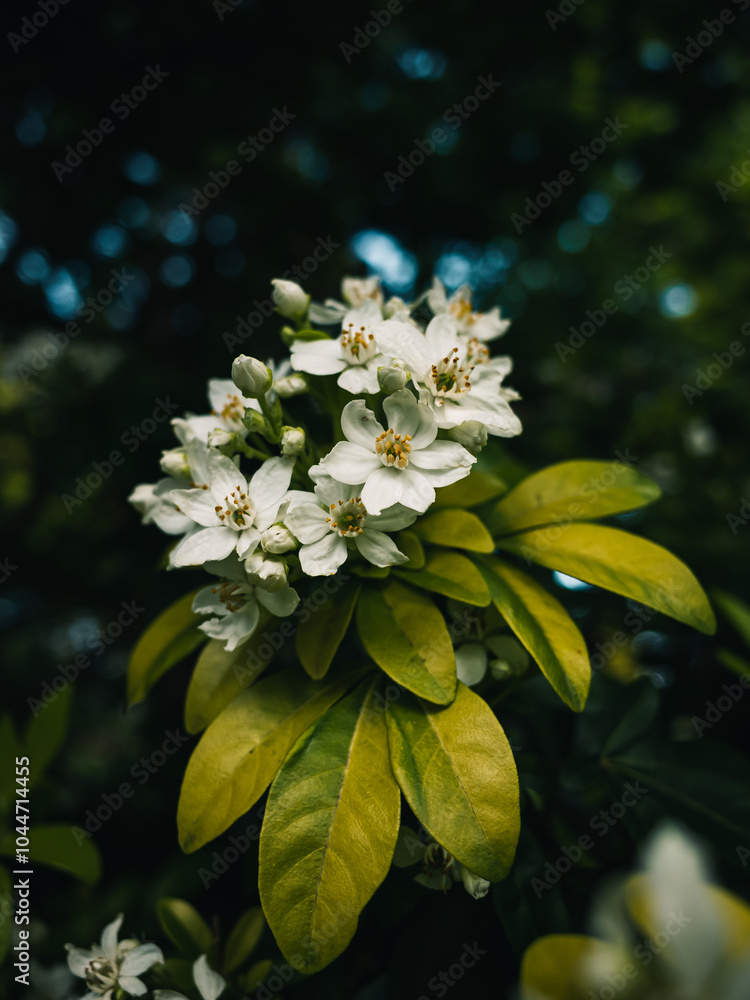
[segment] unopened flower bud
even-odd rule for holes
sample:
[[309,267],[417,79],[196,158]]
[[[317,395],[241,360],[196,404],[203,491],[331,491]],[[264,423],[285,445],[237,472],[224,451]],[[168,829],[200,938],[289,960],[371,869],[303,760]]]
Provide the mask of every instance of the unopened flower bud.
[[176,448],[163,451],[160,463],[161,468],[165,475],[182,478],[190,478],[190,470],[186,450],[182,448]]
[[394,365],[379,367],[377,373],[378,382],[381,390],[389,395],[403,389],[406,385],[409,378],[408,372],[402,367]]
[[278,379],[274,384],[274,389],[280,398],[287,398],[304,393],[308,391],[308,385],[306,380],[302,374],[293,374]]
[[283,426],[281,436],[281,454],[287,456],[296,456],[304,449],[305,443],[305,433],[303,429],[299,427]]
[[280,554],[297,548],[297,540],[290,530],[282,523],[276,523],[262,533],[260,541],[263,550],[272,554]]
[[217,428],[209,432],[208,439],[208,446],[219,449],[228,445],[232,442],[234,435],[233,433],[221,428]]
[[474,898],[479,899],[487,895],[491,883],[472,872],[464,866],[462,866],[461,875],[465,890]]
[[243,395],[248,398],[258,398],[264,396],[272,386],[273,377],[269,368],[256,358],[240,355],[233,361],[232,370],[232,380]]
[[356,309],[368,299],[372,299],[380,305],[383,300],[382,292],[379,287],[380,279],[377,275],[366,278],[347,277],[342,280],[342,298]]
[[393,296],[384,303],[383,310],[384,317],[388,319],[396,319],[403,322],[408,322],[410,317],[410,307],[399,297]]
[[464,421],[464,422],[448,431],[448,436],[474,454],[478,453],[486,446],[488,437],[486,426],[479,421],[474,420]]
[[272,282],[273,288],[272,297],[278,313],[282,316],[289,318],[300,318],[307,312],[311,298],[296,282],[276,278]]
[[250,579],[258,586],[270,592],[275,592],[283,588],[287,583],[287,568],[283,560],[265,557],[262,551],[257,550],[245,560],[245,568]]

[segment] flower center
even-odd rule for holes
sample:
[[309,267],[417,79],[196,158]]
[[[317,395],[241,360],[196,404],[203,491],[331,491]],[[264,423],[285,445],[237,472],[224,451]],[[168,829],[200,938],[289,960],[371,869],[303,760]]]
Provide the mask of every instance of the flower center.
[[471,300],[462,296],[451,301],[448,308],[450,313],[460,322],[471,322],[473,313]]
[[375,450],[384,466],[405,469],[408,465],[408,457],[411,451],[411,435],[396,434],[391,428],[375,438]]
[[219,595],[219,599],[225,606],[228,612],[239,612],[244,606],[247,599],[247,588],[239,583],[223,580],[218,588],[212,588],[212,593]]
[[373,358],[378,352],[372,333],[367,333],[365,326],[360,327],[358,331],[353,331],[353,324],[349,324],[347,331],[342,334],[341,343],[342,353],[349,364],[356,365],[362,365]]
[[225,508],[220,503],[214,508],[218,518],[221,522],[236,530],[240,530],[251,525],[254,518],[255,508],[247,494],[237,485],[236,489],[228,496],[224,498]]
[[111,990],[117,985],[117,970],[113,964],[106,960],[94,959],[89,965],[85,973],[85,980],[88,987],[95,993],[102,995]]
[[223,407],[219,413],[213,409],[211,414],[220,416],[227,424],[242,424],[242,420],[245,410],[239,395],[228,395]]
[[360,498],[356,497],[334,503],[330,505],[330,516],[326,518],[330,530],[337,532],[341,537],[352,538],[362,532],[366,520],[367,512]]
[[488,363],[490,359],[490,349],[478,339],[475,337],[469,340],[466,349],[466,362],[473,367],[477,365]]
[[440,360],[437,364],[432,366],[426,380],[429,388],[434,396],[455,396],[461,393],[470,391],[471,387],[469,379],[470,373],[474,366],[469,367],[468,374],[460,364],[459,347],[454,347],[449,355]]

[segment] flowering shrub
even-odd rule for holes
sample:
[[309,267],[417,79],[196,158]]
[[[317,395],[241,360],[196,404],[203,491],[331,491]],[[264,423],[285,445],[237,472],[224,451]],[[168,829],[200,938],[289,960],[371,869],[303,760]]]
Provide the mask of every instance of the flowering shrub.
[[[518,778],[509,741],[482,692],[531,674],[529,657],[574,712],[585,706],[591,668],[583,636],[560,602],[510,556],[562,572],[636,600],[709,634],[716,626],[708,601],[688,568],[664,549],[595,520],[640,508],[658,497],[658,488],[629,465],[570,460],[543,470],[509,488],[478,460],[490,437],[512,438],[522,431],[511,405],[519,395],[504,384],[512,360],[491,354],[491,346],[509,327],[498,311],[476,313],[466,287],[449,297],[438,280],[414,303],[385,299],[376,279],[343,281],[342,299],[317,304],[294,282],[274,281],[276,311],[290,322],[280,333],[291,355],[278,365],[240,355],[232,365],[232,379],[209,381],[210,413],[172,420],[179,445],[161,459],[165,478],[136,488],[131,499],[146,522],[175,537],[169,567],[203,567],[212,581],[174,604],[146,632],[133,654],[129,679],[131,702],[141,699],[166,670],[204,643],[187,693],[186,724],[191,733],[205,731],[187,767],[177,814],[182,849],[193,852],[223,832],[270,789],[260,839],[260,896],[268,922],[287,961],[302,972],[317,972],[344,950],[356,929],[359,914],[387,873],[399,840],[401,792],[431,840],[423,852],[422,879],[444,887],[459,878],[474,897],[509,874],[520,829]],[[275,668],[273,653],[294,636],[298,666]]]

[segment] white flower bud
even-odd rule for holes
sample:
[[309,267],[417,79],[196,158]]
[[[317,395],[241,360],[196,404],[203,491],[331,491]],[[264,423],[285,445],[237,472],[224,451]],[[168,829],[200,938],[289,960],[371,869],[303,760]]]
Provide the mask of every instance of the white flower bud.
[[347,277],[342,280],[342,296],[345,301],[355,308],[359,307],[369,298],[374,300],[380,305],[383,301],[383,296],[379,287],[380,279],[377,275],[366,278]]
[[269,368],[256,358],[240,355],[233,361],[232,370],[232,380],[242,394],[248,398],[258,398],[265,395],[271,387],[274,378]]
[[245,560],[245,568],[249,577],[254,584],[270,592],[275,592],[283,588],[287,583],[287,568],[284,560],[273,558],[267,558],[262,551],[257,550]]
[[465,890],[474,898],[479,899],[487,895],[491,883],[472,872],[464,866],[462,866],[461,875]]
[[474,420],[464,421],[464,422],[448,431],[448,436],[466,448],[474,454],[478,453],[486,446],[488,437],[486,426],[479,421]]
[[190,468],[188,463],[186,450],[183,448],[176,448],[163,451],[160,463],[161,468],[165,475],[182,478],[190,478]]
[[283,426],[281,437],[281,454],[287,456],[297,456],[303,449],[305,445],[305,433],[303,429],[298,427]]
[[280,315],[287,318],[295,318],[303,316],[308,311],[310,297],[296,282],[275,278],[272,282],[273,287],[272,298]]
[[383,310],[384,317],[388,319],[395,319],[404,322],[410,322],[410,306],[405,303],[401,297],[393,296],[384,303]]
[[215,448],[221,448],[231,443],[234,437],[233,433],[220,428],[217,428],[209,432],[208,439],[208,446]]
[[276,523],[262,533],[260,541],[263,549],[267,552],[274,554],[280,554],[295,549],[298,543],[297,540],[290,530],[282,523]]
[[273,387],[276,393],[282,398],[287,398],[307,392],[308,388],[307,382],[303,375],[299,374],[293,374],[281,378],[275,381]]
[[406,386],[409,378],[408,372],[402,367],[394,365],[379,367],[377,373],[378,382],[381,390],[389,395],[402,389]]

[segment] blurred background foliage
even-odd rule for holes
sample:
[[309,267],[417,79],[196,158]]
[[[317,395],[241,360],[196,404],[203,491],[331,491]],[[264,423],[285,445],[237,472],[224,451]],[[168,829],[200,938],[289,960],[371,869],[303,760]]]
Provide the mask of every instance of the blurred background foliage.
[[[390,292],[410,298],[437,273],[450,288],[472,283],[482,309],[498,304],[514,321],[501,347],[513,356],[524,432],[493,457],[509,481],[555,460],[631,456],[665,491],[661,502],[627,518],[627,527],[674,550],[708,588],[746,594],[749,524],[726,521],[750,499],[748,351],[688,401],[685,389],[736,340],[746,348],[749,188],[733,170],[750,156],[750,15],[728,2],[736,18],[679,72],[674,59],[718,12],[700,3],[570,4],[562,20],[538,2],[507,8],[463,0],[427,6],[407,1],[382,30],[354,36],[372,20],[370,4],[321,9],[301,5],[115,2],[99,5],[73,0],[23,43],[5,39],[0,180],[0,469],[6,578],[0,586],[4,706],[24,730],[30,698],[119,614],[123,600],[146,610],[80,674],[68,741],[32,799],[32,820],[78,824],[180,725],[187,669],[170,673],[146,705],[124,712],[124,673],[129,651],[148,620],[191,585],[193,576],[158,573],[165,539],[140,525],[125,500],[135,483],[157,479],[159,451],[173,443],[164,423],[130,451],[122,436],[148,419],[160,398],[202,413],[207,377],[228,376],[233,353],[223,340],[269,291],[269,281],[310,256],[319,238],[341,244],[303,283],[316,299],[337,295],[342,274],[379,273]],[[742,801],[747,699],[698,739],[694,724],[733,676],[716,657],[717,643],[658,616],[595,675],[589,710],[576,719],[534,681],[497,706],[513,740],[525,795],[525,831],[514,876],[479,903],[455,888],[444,897],[422,890],[401,870],[376,896],[349,951],[326,972],[284,992],[293,997],[435,996],[428,981],[475,939],[489,953],[450,995],[510,995],[520,949],[545,930],[581,929],[592,887],[606,871],[627,868],[643,835],[663,811],[683,817],[716,848],[724,880],[747,896],[746,874],[733,846],[746,815],[722,822]],[[226,926],[257,900],[254,850],[205,891],[197,872],[215,846],[189,858],[179,855],[173,815],[189,745],[169,759],[94,836],[103,858],[103,879],[93,887],[45,869],[35,881],[36,960],[46,968],[61,960],[64,940],[86,946],[121,909],[130,933],[157,934],[153,905],[160,894],[189,898],[209,920],[219,914]],[[657,742],[643,760],[662,762],[686,794],[645,800],[540,901],[528,881],[588,828],[590,815],[621,796],[623,776],[598,762],[613,731],[624,720],[625,746],[645,735]],[[625,601],[558,576],[559,591],[593,647],[624,627]],[[487,75],[503,83],[400,184],[385,178]],[[123,269],[133,280],[61,350],[49,346],[78,308]],[[60,182],[52,167],[105,116],[117,126]],[[234,158],[244,169],[189,221],[178,209]],[[266,126],[279,109],[295,118],[248,164],[237,147]],[[115,450],[126,458],[82,504],[62,501]],[[150,66],[169,75],[121,120],[110,105],[140,84]],[[619,307],[573,354],[558,349],[609,298]],[[261,357],[281,353],[277,318],[270,318],[240,348]],[[567,168],[574,178],[528,226],[512,222]],[[672,255],[627,298],[615,286],[644,266],[654,246]],[[601,137],[608,118],[628,126],[594,158],[575,151]],[[732,654],[744,655],[740,635],[721,617],[718,642]],[[8,7],[4,33],[17,33],[37,4]],[[687,792],[712,804],[689,813]]]

